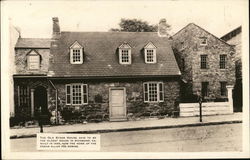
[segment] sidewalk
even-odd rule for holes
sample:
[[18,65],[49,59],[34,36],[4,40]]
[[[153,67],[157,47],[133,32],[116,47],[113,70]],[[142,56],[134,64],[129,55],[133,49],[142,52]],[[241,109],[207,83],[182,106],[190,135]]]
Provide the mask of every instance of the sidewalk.
[[[225,115],[203,116],[203,122],[199,122],[199,117],[185,117],[173,118],[155,119],[157,118],[151,119],[147,119],[135,121],[115,122],[106,122],[96,123],[80,124],[67,125],[51,126],[45,126],[43,129],[44,133],[87,133],[110,132],[123,131],[142,130],[168,128],[184,127],[193,126],[214,125],[218,124],[241,123],[242,121],[242,113],[233,113],[235,114]],[[38,134],[41,128],[22,128],[20,129],[10,129],[10,138],[12,139],[16,138],[35,137],[37,132]]]

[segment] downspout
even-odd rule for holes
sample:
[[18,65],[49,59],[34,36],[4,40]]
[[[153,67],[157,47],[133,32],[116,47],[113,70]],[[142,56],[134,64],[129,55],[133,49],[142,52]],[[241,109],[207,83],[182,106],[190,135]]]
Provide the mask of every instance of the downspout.
[[58,124],[58,103],[57,105],[58,101],[58,91],[54,84],[53,84],[51,80],[48,80],[54,89],[55,89],[56,93],[56,104],[55,102],[56,108],[56,124]]

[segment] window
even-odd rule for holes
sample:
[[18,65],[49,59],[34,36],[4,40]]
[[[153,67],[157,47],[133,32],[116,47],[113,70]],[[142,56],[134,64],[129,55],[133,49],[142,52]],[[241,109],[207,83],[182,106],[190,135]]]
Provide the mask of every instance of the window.
[[207,38],[205,37],[200,37],[200,45],[204,45],[202,46],[207,45]]
[[227,96],[227,87],[226,89],[227,82],[220,82],[221,90],[221,96]]
[[71,64],[82,64],[83,62],[83,47],[76,41],[70,48],[70,60]]
[[144,48],[144,52],[145,56],[144,54],[145,59],[145,63],[156,63],[156,48],[152,42],[149,42]]
[[220,64],[220,69],[225,69],[226,67],[226,55],[220,55],[220,59],[219,66]]
[[22,85],[18,86],[18,105],[21,106],[29,106],[30,98],[29,100],[30,95],[29,88],[25,85]]
[[163,83],[161,82],[148,82],[143,84],[144,88],[144,101],[147,102],[163,102],[164,100],[164,90]]
[[40,56],[36,54],[32,54],[28,55],[28,68],[31,70],[38,70],[40,67]]
[[69,105],[78,105],[87,104],[88,102],[88,93],[87,84],[67,84],[66,87],[66,104]]
[[206,82],[202,82],[202,87],[201,91],[202,93],[202,97],[204,97],[208,96],[208,84],[210,83]]
[[122,44],[119,48],[119,63],[122,64],[131,64],[131,47],[126,43]]
[[121,49],[120,62],[122,64],[131,64],[131,59],[130,50],[128,49]]
[[200,60],[201,64],[201,69],[207,69],[208,68],[207,63],[207,55],[202,55],[200,56],[201,62]]
[[156,56],[154,50],[155,49],[146,49],[146,63],[156,63]]
[[73,49],[73,63],[75,62],[78,63],[76,62],[81,62],[81,58],[80,49]]

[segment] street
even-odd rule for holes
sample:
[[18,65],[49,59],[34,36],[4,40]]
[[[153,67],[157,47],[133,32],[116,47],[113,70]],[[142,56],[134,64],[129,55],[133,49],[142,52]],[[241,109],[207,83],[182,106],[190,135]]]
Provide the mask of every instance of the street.
[[[242,151],[242,123],[238,123],[236,124],[229,124],[217,125],[205,126],[193,127],[175,128],[165,129],[145,130],[137,131],[119,132],[101,133],[101,151],[110,152],[211,152],[234,151]],[[18,139],[11,139],[11,151],[24,152],[36,152],[36,138],[22,138]]]

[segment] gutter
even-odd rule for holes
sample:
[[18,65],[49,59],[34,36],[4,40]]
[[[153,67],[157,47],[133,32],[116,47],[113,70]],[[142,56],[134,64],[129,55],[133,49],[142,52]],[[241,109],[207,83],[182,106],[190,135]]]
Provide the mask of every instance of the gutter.
[[51,79],[63,79],[61,78],[66,79],[122,79],[127,78],[125,79],[138,78],[173,78],[177,77],[176,78],[181,76],[181,74],[177,74],[179,75],[167,75],[169,76],[162,75],[164,76],[160,75],[141,75],[137,76],[139,75],[133,76],[58,76],[48,77]]
[[56,93],[56,105],[55,103],[56,107],[56,124],[58,124],[58,103],[57,105],[58,101],[58,91],[54,84],[53,84],[51,80],[48,80],[54,89],[55,89]]

